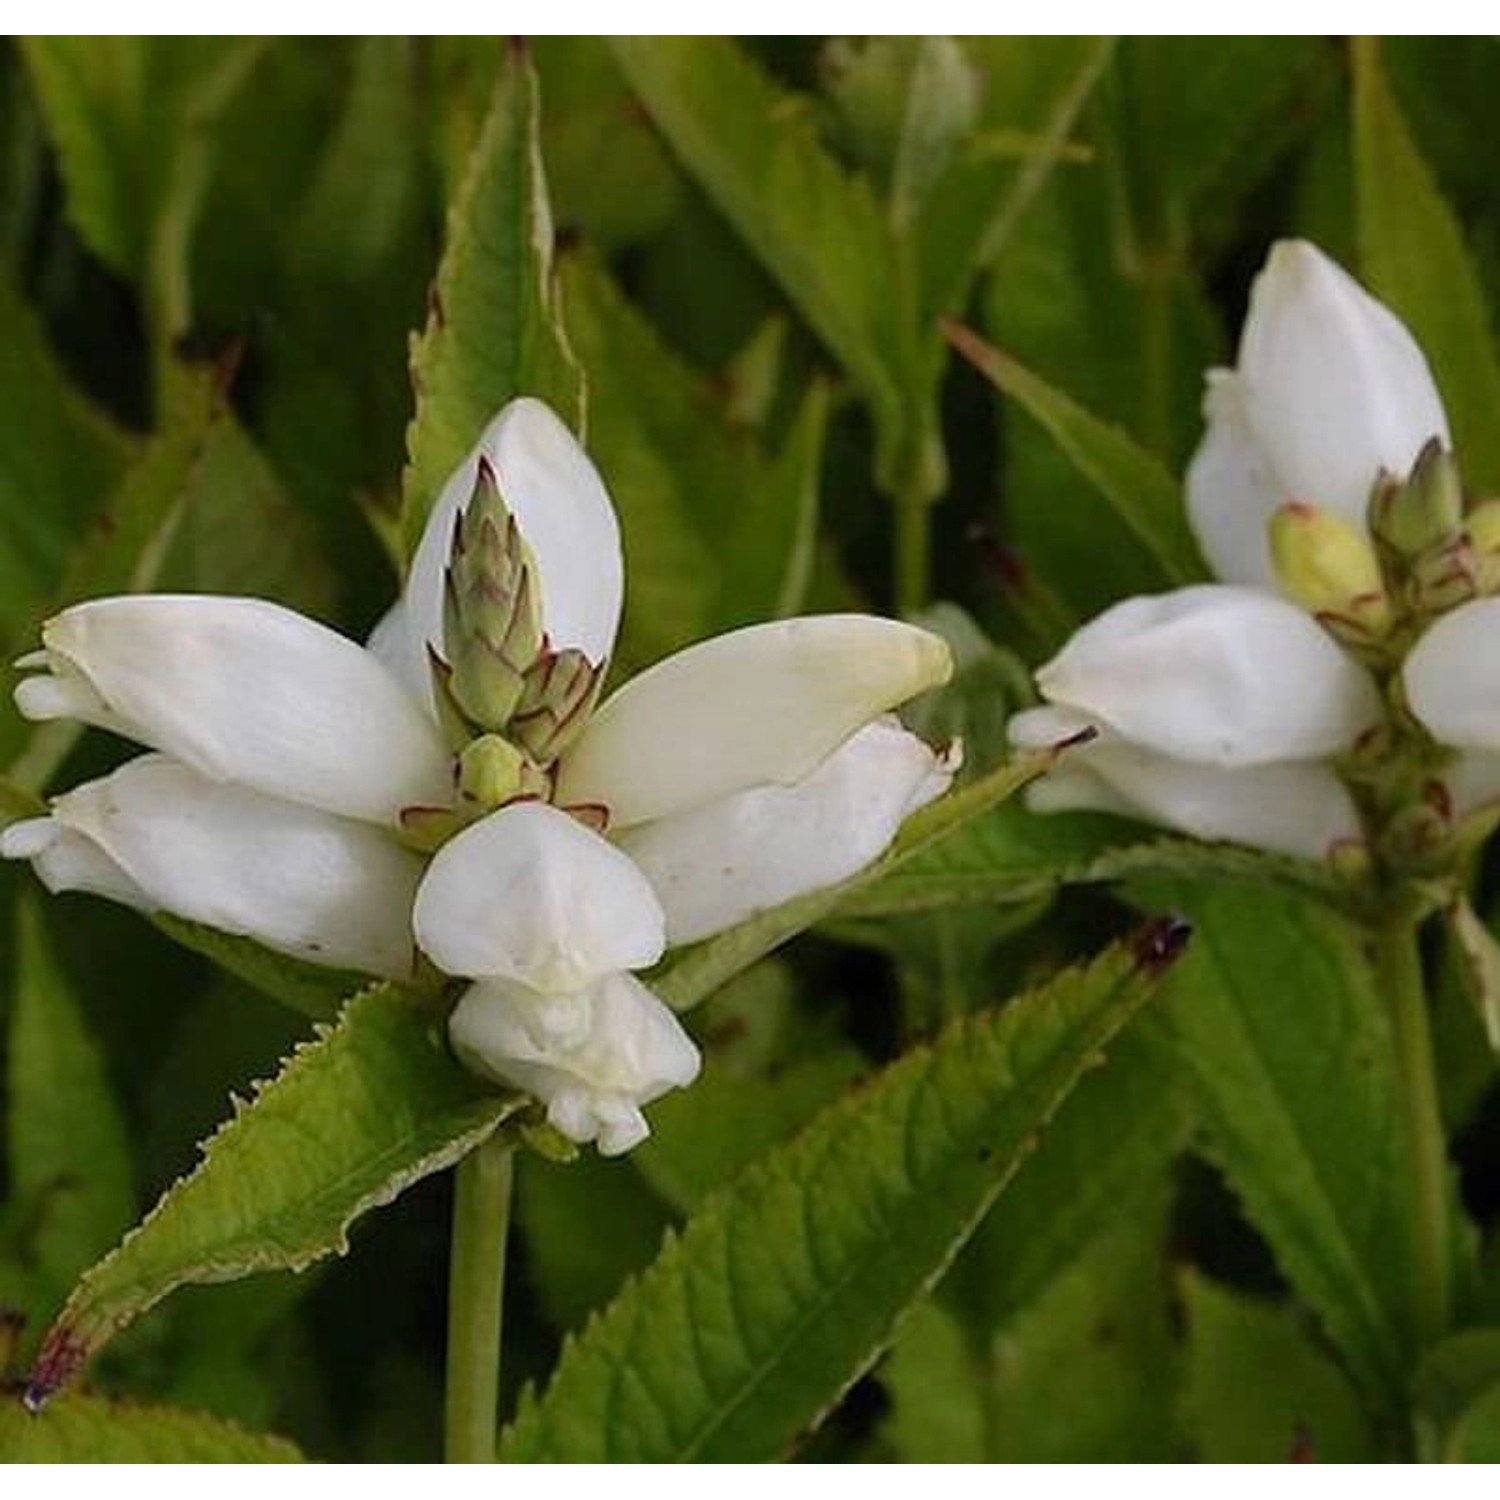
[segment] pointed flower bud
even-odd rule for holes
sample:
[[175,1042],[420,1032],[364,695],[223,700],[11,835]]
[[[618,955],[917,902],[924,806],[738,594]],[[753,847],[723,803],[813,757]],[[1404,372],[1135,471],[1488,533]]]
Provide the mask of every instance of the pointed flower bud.
[[1320,618],[1336,637],[1352,645],[1367,645],[1384,634],[1392,624],[1392,612],[1375,550],[1364,533],[1339,515],[1308,504],[1294,503],[1278,508],[1270,524],[1270,546],[1277,581],[1285,596]]
[[1369,519],[1373,535],[1399,557],[1413,559],[1457,543],[1463,528],[1463,489],[1455,457],[1434,437],[1423,447],[1406,481],[1383,474],[1372,495]]
[[534,577],[534,563],[513,516],[507,511],[493,466],[483,455],[478,459],[474,489],[456,524],[445,583],[444,604],[444,645],[449,671],[436,685],[472,725],[485,730],[504,730],[522,700],[527,674],[545,650],[539,594]]

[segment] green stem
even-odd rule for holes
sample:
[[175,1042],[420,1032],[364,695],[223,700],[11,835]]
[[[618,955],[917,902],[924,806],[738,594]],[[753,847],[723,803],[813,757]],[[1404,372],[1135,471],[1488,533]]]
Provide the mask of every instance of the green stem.
[[898,613],[906,618],[919,613],[926,605],[929,586],[931,507],[918,493],[908,492],[899,497],[897,505],[896,556],[896,590]]
[[503,1292],[513,1164],[511,1142],[496,1135],[477,1148],[456,1167],[450,1263],[444,1450],[447,1463],[487,1463],[495,1461],[501,1346]]
[[1438,1096],[1425,988],[1418,943],[1419,922],[1405,914],[1392,913],[1375,931],[1376,964],[1390,1004],[1397,1055],[1410,1166],[1413,1305],[1418,1342],[1423,1348],[1447,1330],[1450,1312],[1451,1257],[1448,1236],[1447,1150]]

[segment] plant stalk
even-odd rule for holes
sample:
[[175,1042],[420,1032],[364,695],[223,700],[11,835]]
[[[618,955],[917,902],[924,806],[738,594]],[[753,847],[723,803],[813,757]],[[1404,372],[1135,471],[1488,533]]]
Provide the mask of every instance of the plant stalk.
[[1426,1347],[1448,1328],[1451,1304],[1451,1248],[1449,1242],[1448,1162],[1445,1134],[1438,1096],[1427,1003],[1418,942],[1419,922],[1408,915],[1394,913],[1375,932],[1375,959],[1390,1005],[1399,1074],[1410,1175],[1414,1329],[1420,1347]]
[[448,1463],[490,1463],[495,1461],[501,1352],[503,1294],[513,1168],[512,1143],[498,1135],[490,1137],[456,1167],[450,1259],[445,1402],[444,1456]]

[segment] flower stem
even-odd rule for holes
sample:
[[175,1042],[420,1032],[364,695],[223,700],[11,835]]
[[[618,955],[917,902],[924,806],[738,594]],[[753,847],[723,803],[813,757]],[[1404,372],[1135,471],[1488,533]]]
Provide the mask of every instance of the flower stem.
[[1451,1256],[1448,1235],[1447,1150],[1437,1088],[1426,997],[1418,941],[1419,922],[1407,915],[1394,913],[1375,930],[1376,964],[1390,1004],[1404,1113],[1406,1144],[1409,1156],[1414,1322],[1419,1345],[1424,1348],[1445,1331],[1450,1315]]
[[907,494],[902,497],[896,508],[896,591],[898,612],[906,618],[916,614],[926,607],[929,586],[931,531],[931,506],[918,495]]
[[510,1141],[494,1135],[459,1163],[456,1167],[450,1262],[444,1446],[445,1460],[451,1463],[487,1463],[495,1461],[501,1346],[503,1292],[514,1153]]

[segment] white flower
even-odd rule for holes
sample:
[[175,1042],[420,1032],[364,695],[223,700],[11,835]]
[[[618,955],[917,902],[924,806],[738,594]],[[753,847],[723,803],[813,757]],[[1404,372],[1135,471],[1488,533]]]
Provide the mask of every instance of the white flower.
[[[604,701],[551,767],[552,804],[512,803],[458,834],[435,857],[417,897],[414,925],[422,948],[442,970],[474,980],[449,1023],[455,1048],[477,1071],[536,1093],[556,1128],[607,1153],[630,1149],[647,1131],[639,1107],[697,1074],[697,1052],[670,1012],[629,972],[651,966],[667,945],[703,938],[797,895],[845,879],[883,851],[905,814],[947,787],[954,767],[885,716],[891,708],[945,679],[951,667],[944,642],[914,627],[861,615],[830,615],[753,626],[689,647],[637,676]],[[404,593],[371,644],[424,699],[431,689],[414,667],[442,648],[443,548],[473,491],[481,453],[489,457],[540,576],[549,646],[571,645],[600,667],[611,652],[623,597],[618,536],[605,490],[567,430],[536,403],[517,403],[498,418],[434,509]],[[537,546],[504,459],[518,441],[516,407],[527,413],[526,451],[551,456],[523,472],[550,477],[552,510],[574,512],[557,547]],[[607,839],[564,811],[570,807],[606,829]],[[568,634],[554,638],[554,619],[567,623]]]
[[415,958],[408,913],[422,862],[398,843],[395,824],[403,808],[452,800],[452,760],[438,727],[373,655],[325,626],[257,599],[145,595],[98,600],[68,608],[43,626],[43,648],[20,664],[46,670],[19,682],[16,705],[30,719],[76,718],[142,741],[160,750],[56,800],[50,817],[13,824],[0,837],[0,855],[32,860],[49,889],[89,889],[146,910],[162,910],[254,938],[270,948],[322,963],[396,977],[410,976]]
[[1267,544],[1267,525],[1278,506],[1293,501],[1310,502],[1363,526],[1372,486],[1382,470],[1403,478],[1430,438],[1450,446],[1448,423],[1426,359],[1403,324],[1344,271],[1307,241],[1277,243],[1253,287],[1236,369],[1210,371],[1205,408],[1209,428],[1187,471],[1187,512],[1204,553],[1218,578],[1272,590],[1276,587]]
[[[537,400],[508,404],[443,490],[419,546],[402,596],[364,647],[263,600],[148,595],[80,604],[49,621],[15,698],[28,718],[80,718],[160,750],[55,800],[50,816],[13,825],[0,838],[0,854],[31,860],[50,889],[86,889],[146,910],[167,910],[314,961],[400,977],[412,971],[415,941],[446,973],[472,980],[450,1021],[454,1048],[477,1071],[537,1094],[559,1131],[611,1153],[628,1149],[647,1132],[640,1106],[696,1076],[698,1053],[674,1017],[634,976],[673,943],[703,937],[794,896],[847,877],[882,852],[906,813],[946,788],[954,768],[885,715],[949,674],[947,646],[923,630],[871,617],[837,614],[750,627],[687,649],[626,684],[582,724],[613,647],[623,595],[620,537],[601,478],[564,425]],[[547,800],[514,800],[452,835],[426,868],[399,833],[473,818],[441,719],[432,663],[448,654],[446,598],[457,529],[482,474],[492,481],[515,528],[542,639],[517,720],[565,716],[569,733],[522,736],[549,749],[525,789],[547,788]]]
[[[1048,706],[1015,716],[1011,738],[1020,745],[1051,743],[1088,724],[1100,732],[1029,792],[1030,805],[1040,810],[1095,808],[1146,818],[1208,839],[1222,838],[1315,858],[1365,834],[1354,802],[1333,763],[1390,715],[1368,671],[1310,616],[1280,594],[1268,536],[1273,515],[1295,503],[1299,521],[1326,511],[1354,526],[1335,551],[1309,557],[1308,570],[1349,561],[1351,575],[1378,578],[1366,528],[1372,492],[1382,476],[1404,482],[1430,440],[1449,444],[1447,421],[1426,360],[1404,325],[1312,245],[1277,244],[1254,286],[1235,371],[1210,371],[1205,409],[1209,427],[1186,475],[1188,517],[1220,582],[1122,602],[1082,628],[1036,678]],[[1401,672],[1410,710],[1440,743],[1466,751],[1445,775],[1461,813],[1500,794],[1500,674],[1489,669],[1485,641],[1500,623],[1500,601],[1477,600],[1435,621]],[[1362,547],[1369,559],[1362,571],[1349,555]],[[1322,587],[1328,575],[1304,571]]]

